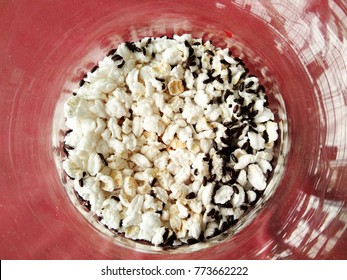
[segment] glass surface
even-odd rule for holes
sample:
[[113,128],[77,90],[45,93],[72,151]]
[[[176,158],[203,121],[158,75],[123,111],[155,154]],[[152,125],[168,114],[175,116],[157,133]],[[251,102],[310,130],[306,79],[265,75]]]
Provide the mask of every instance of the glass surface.
[[[0,197],[1,221],[0,258],[5,259],[130,259],[199,258],[222,259],[347,259],[347,210],[346,206],[347,152],[347,78],[346,62],[347,58],[347,5],[343,0],[287,1],[225,1],[199,1],[185,0],[163,1],[79,1],[39,1],[0,2],[0,89],[1,99],[0,170],[1,182]],[[280,168],[269,197],[254,219],[233,236],[215,240],[205,248],[194,246],[172,251],[159,251],[130,244],[120,240],[115,243],[108,235],[95,229],[72,203],[57,171],[55,156],[59,151],[60,130],[63,126],[62,103],[71,93],[85,73],[111,49],[124,40],[136,40],[145,36],[159,36],[173,33],[190,33],[195,37],[210,38],[217,46],[231,46],[234,55],[241,55],[251,72],[258,74],[270,92],[270,101],[282,125],[282,145],[280,161],[284,168]]]

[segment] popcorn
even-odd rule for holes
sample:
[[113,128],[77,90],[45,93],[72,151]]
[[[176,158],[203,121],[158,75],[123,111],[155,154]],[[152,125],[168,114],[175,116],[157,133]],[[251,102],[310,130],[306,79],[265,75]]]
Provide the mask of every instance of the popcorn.
[[225,185],[223,185],[217,190],[214,196],[214,199],[215,203],[219,204],[223,204],[230,200],[230,199],[234,192],[232,187]]
[[88,160],[88,164],[87,169],[89,174],[93,176],[94,176],[99,172],[103,165],[103,163],[100,157],[97,153],[91,153]]
[[115,185],[114,179],[113,181],[112,177],[105,175],[102,175],[98,176],[97,175],[97,179],[99,177],[99,180],[105,184],[101,187],[104,191],[110,192],[114,191],[114,190],[116,186]]
[[256,164],[252,164],[248,166],[248,176],[247,176],[249,181],[254,188],[261,191],[262,189],[263,191],[266,187],[266,180],[264,175],[260,167]]
[[139,167],[142,169],[148,168],[152,166],[152,165],[148,159],[143,155],[138,153],[135,154],[134,153],[130,159],[132,161]]
[[62,146],[66,157],[63,161],[63,170],[73,181],[73,187],[82,199],[86,208],[99,218],[100,223],[123,234],[130,239],[146,241],[156,246],[177,246],[205,240],[217,235],[228,228],[245,213],[245,208],[254,205],[259,199],[257,191],[263,191],[267,186],[268,172],[273,171],[274,146],[279,136],[274,114],[267,106],[267,99],[257,77],[248,75],[241,60],[230,55],[228,49],[215,48],[210,41],[204,42],[200,39],[193,39],[189,33],[172,38],[145,38],[137,42],[122,43],[98,64],[97,68],[87,74],[76,91],[64,104],[66,126],[72,130],[67,132]]

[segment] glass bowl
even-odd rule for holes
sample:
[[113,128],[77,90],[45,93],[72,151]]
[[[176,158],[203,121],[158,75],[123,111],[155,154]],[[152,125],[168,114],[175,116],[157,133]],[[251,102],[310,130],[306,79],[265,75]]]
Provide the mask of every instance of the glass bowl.
[[[137,1],[48,1],[40,0],[33,3],[22,1],[18,3],[4,2],[0,4],[0,44],[2,51],[0,58],[1,129],[0,144],[2,148],[1,167],[1,226],[0,257],[4,259],[347,259],[347,211],[346,206],[347,190],[344,184],[347,178],[347,144],[346,140],[347,94],[346,66],[347,54],[347,7],[344,1],[317,0],[313,1],[245,1],[241,0],[197,1],[190,0],[158,1],[151,0]],[[73,195],[64,185],[64,178],[59,161],[63,126],[62,104],[77,86],[80,79],[112,48],[122,41],[139,39],[146,36],[170,35],[187,33],[212,40],[215,45],[230,48],[234,55],[241,55],[250,71],[259,76],[269,91],[270,102],[281,125],[281,139],[278,154],[277,168],[271,181],[267,198],[259,202],[253,212],[245,218],[244,224],[206,243],[185,246],[172,250],[164,250],[130,241],[120,237],[114,238],[106,231],[93,224],[93,220],[81,210]]]

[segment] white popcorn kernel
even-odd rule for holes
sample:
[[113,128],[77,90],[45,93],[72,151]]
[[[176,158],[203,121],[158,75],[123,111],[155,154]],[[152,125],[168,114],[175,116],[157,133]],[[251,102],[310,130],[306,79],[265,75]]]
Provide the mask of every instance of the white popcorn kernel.
[[138,153],[134,154],[133,154],[130,159],[132,161],[139,167],[143,169],[148,168],[150,168],[152,165],[148,159],[145,156]]
[[211,130],[211,127],[209,123],[208,122],[205,117],[201,117],[203,118],[200,118],[196,124],[196,131],[199,133],[203,131],[210,130]]
[[84,119],[80,121],[80,128],[84,135],[89,134],[95,132],[96,128],[96,122],[94,120],[90,119]]
[[154,116],[148,116],[143,118],[143,129],[150,132],[158,133],[159,131],[159,121],[160,117],[156,115],[152,115]]
[[272,121],[268,121],[266,124],[266,131],[268,135],[268,142],[273,142],[277,140],[278,138],[278,132],[277,134],[278,127],[277,123],[276,123]]
[[173,68],[170,73],[170,77],[171,76],[177,79],[178,80],[182,80],[184,78],[184,74],[185,72],[183,67],[181,67],[183,66],[179,64]]
[[[173,96],[173,97],[169,99],[167,103],[172,111],[176,113],[183,107],[184,103],[183,99],[178,96]],[[168,121],[167,126],[169,123]]]
[[101,175],[96,177],[99,178],[100,181],[104,183],[102,187],[101,188],[105,191],[110,192],[114,191],[115,187],[116,187],[115,184],[114,179],[113,181],[112,177],[105,175]]
[[154,160],[154,166],[155,166],[160,170],[165,170],[167,165],[168,165],[168,162],[169,158],[168,153],[162,153],[158,158]]
[[201,118],[203,115],[203,110],[202,108],[198,106],[194,106],[191,101],[189,97],[186,97],[185,100],[185,104],[183,108],[182,115],[182,117],[188,121],[188,123],[192,124],[196,124],[200,117]]
[[194,200],[190,200],[189,204],[188,205],[190,210],[191,210],[195,213],[197,214],[201,214],[203,210],[203,207],[202,202],[195,199]]
[[137,68],[133,68],[128,74],[126,80],[127,86],[128,84],[129,89],[135,96],[139,94],[144,94],[145,90],[144,85],[138,81],[139,70]]
[[153,189],[156,195],[156,197],[166,204],[167,203],[168,203],[169,196],[166,190],[160,187],[154,187]]
[[129,176],[128,176],[124,178],[124,183],[123,188],[126,194],[130,196],[130,197],[134,197],[136,194],[138,185],[136,181],[133,177]]
[[257,123],[261,123],[266,122],[270,120],[272,120],[274,119],[274,115],[272,111],[268,108],[264,108],[264,110],[254,118],[254,121]]
[[77,107],[80,101],[80,97],[78,96],[71,96],[64,104],[64,116],[67,118],[71,118],[75,117],[76,113]]
[[82,163],[77,161],[73,161],[72,159],[68,158],[63,163],[63,168],[68,175],[73,178],[78,178],[82,177],[82,172],[83,174],[82,167]]
[[263,159],[261,159],[257,161],[258,164],[264,174],[268,171],[272,171],[272,165],[267,161]]
[[162,137],[162,141],[166,144],[168,144],[173,140],[174,136],[178,129],[178,125],[168,125]]
[[189,213],[188,209],[179,201],[176,202],[176,203],[178,210],[178,217],[182,218],[183,219],[187,217],[188,217]]
[[239,174],[237,178],[237,182],[242,186],[245,186],[247,182],[247,172],[244,170],[240,170]]
[[116,118],[110,118],[107,124],[107,125],[109,129],[112,134],[112,138],[117,138],[118,140],[122,140],[122,129],[118,124],[118,122]]
[[126,152],[126,148],[124,144],[125,143],[123,143],[116,139],[110,139],[109,142],[108,141],[110,147],[114,150],[117,155],[121,155],[125,150]]
[[91,153],[88,160],[88,165],[87,169],[90,175],[94,176],[100,171],[103,166],[102,160],[101,160],[100,156],[96,153]]
[[135,116],[133,119],[132,125],[132,129],[133,133],[136,137],[139,137],[143,132],[143,127],[142,123],[143,123],[142,117]]
[[200,215],[193,214],[191,218],[188,219],[188,235],[195,239],[199,239],[201,232],[201,227],[202,219]]
[[248,139],[249,137],[251,147],[256,150],[260,150],[264,148],[265,141],[258,133],[252,132],[248,132]]
[[203,139],[200,140],[200,146],[201,150],[205,153],[208,153],[210,149],[210,148],[212,145],[212,140],[203,138]]
[[120,118],[128,115],[128,111],[125,107],[124,104],[117,100],[116,98],[112,97],[107,101],[106,106],[106,113],[112,117]]
[[210,203],[212,199],[213,191],[213,185],[210,183],[207,184],[207,185],[201,188],[198,194],[199,199],[200,199],[205,207],[207,207]]
[[235,207],[233,208],[241,206],[244,202],[245,198],[245,193],[243,188],[239,186],[236,185],[236,187],[238,190],[238,192],[234,192],[231,200],[232,204]]
[[125,135],[124,134],[122,143],[124,144],[125,148],[129,150],[129,151],[133,151],[135,150],[137,146],[137,142],[136,138],[134,134],[130,133],[129,135]]
[[158,178],[157,176],[160,185],[166,190],[170,190],[171,186],[174,184],[174,180],[172,176],[169,172],[161,171],[158,172]]
[[220,107],[217,106],[219,105],[213,104],[209,104],[206,108],[204,112],[204,114],[208,120],[213,121],[211,122],[217,121],[217,120],[220,116],[222,113],[222,111]]
[[248,198],[248,200],[250,203],[256,200],[257,196],[257,195],[254,191],[250,190],[249,189],[246,193]]
[[272,152],[271,154],[269,151],[259,151],[261,152],[257,152],[256,157],[257,161],[261,159],[267,160],[267,161],[271,162],[273,158]]
[[216,192],[214,198],[215,203],[222,204],[226,203],[231,197],[234,192],[233,193],[233,188],[229,186],[225,185],[222,185]]
[[108,116],[105,110],[105,103],[99,99],[95,99],[97,100],[94,100],[94,104],[93,105],[89,107],[90,112],[91,112],[100,118],[107,118]]
[[205,130],[207,131],[203,131],[197,134],[196,137],[196,138],[201,140],[204,139],[211,139],[211,140],[215,138],[215,132],[214,134],[213,130]]
[[142,219],[142,207],[144,200],[144,196],[139,194],[137,194],[131,201],[126,212],[127,216],[124,218],[123,222],[123,226],[127,227],[140,224],[140,223]]
[[174,178],[177,183],[182,183],[186,181],[188,178],[189,180],[190,174],[190,168],[189,166],[185,166],[185,167],[180,168],[178,172],[175,176]]
[[171,192],[169,196],[171,200],[172,199],[176,200],[185,198],[189,191],[189,190],[188,186],[183,183],[178,183],[174,182],[170,187],[169,191],[170,190]]
[[192,130],[189,126],[186,126],[186,127],[178,129],[177,133],[178,139],[179,137],[180,141],[185,142],[189,139],[192,138],[193,131]]
[[[125,233],[125,237],[130,239],[134,239],[134,240],[138,239],[138,237],[140,230],[139,226],[128,226],[127,228],[126,226]],[[123,223],[124,225],[124,221],[123,219]]]
[[154,115],[153,114],[153,107],[152,100],[148,98],[145,100],[139,100],[138,102],[134,103],[132,107],[133,113],[134,115],[146,117]]
[[250,183],[255,189],[260,190],[260,191],[265,189],[266,187],[266,179],[260,167],[256,164],[250,164],[248,167],[248,176],[247,176]]
[[234,215],[234,211],[233,208],[220,207],[219,210],[221,215],[224,216],[230,216]]
[[163,237],[164,233],[165,235],[165,229],[166,231],[165,227],[161,227],[160,229],[156,231],[151,241],[155,246],[157,246],[163,243],[164,242]]
[[121,219],[121,216],[119,210],[117,209],[117,205],[115,201],[110,201],[108,205],[106,206],[102,212],[102,217],[103,217],[101,221],[105,226],[106,224],[108,228],[117,230],[119,227]]
[[182,60],[182,52],[175,46],[168,48],[162,53],[163,62],[164,61],[170,64],[170,65],[174,65],[180,63]]
[[191,71],[187,69],[185,72],[185,76],[186,86],[188,89],[193,89],[194,85],[194,79],[193,75]]
[[244,155],[243,155],[238,158],[238,162],[234,165],[234,169],[238,170],[241,169],[245,168],[248,165],[255,162],[256,161],[256,157],[254,155],[246,154]]
[[186,144],[189,151],[190,151],[196,154],[197,153],[199,153],[200,149],[200,142],[195,140],[191,138],[189,139],[188,139]]
[[156,211],[158,209],[158,205],[155,201],[154,197],[150,195],[146,194],[145,195],[145,201],[143,203],[143,207],[142,205],[143,212],[150,211]]
[[182,222],[181,217],[180,219],[178,215],[179,213],[178,207],[175,203],[174,205],[171,205],[169,209],[170,219],[169,218],[170,225],[173,230],[173,231],[178,232],[180,231],[182,226]]
[[146,159],[148,159],[153,162],[154,161],[155,161],[160,153],[159,149],[155,148],[157,147],[149,146],[146,145],[142,147],[140,151],[142,151],[140,152],[148,158]]
[[96,124],[95,133],[100,135],[102,134],[106,127],[106,123],[103,119],[97,118],[96,120]]
[[205,238],[207,238],[207,239],[211,237],[215,234],[215,232],[218,228],[218,226],[216,222],[209,222],[207,225],[205,230],[204,233]]
[[122,125],[122,131],[123,133],[128,134],[132,131],[132,121],[128,119],[125,119]]
[[106,129],[102,132],[101,136],[105,141],[109,141],[110,140],[112,135],[111,131],[107,128],[108,129]]

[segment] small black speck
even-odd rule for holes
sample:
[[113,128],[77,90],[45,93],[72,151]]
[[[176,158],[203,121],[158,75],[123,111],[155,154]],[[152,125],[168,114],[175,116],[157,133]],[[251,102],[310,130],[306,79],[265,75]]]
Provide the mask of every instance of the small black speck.
[[257,89],[258,94],[260,91],[264,93],[265,93],[265,89],[263,85],[259,85]]
[[216,210],[213,208],[205,215],[209,216],[213,216],[215,214]]
[[110,56],[114,54],[117,50],[118,49],[111,49],[107,54],[106,56]]
[[238,163],[238,161],[237,157],[233,154],[230,155],[230,156],[232,160],[236,163]]
[[142,49],[142,52],[145,57],[146,55],[146,50],[143,46],[141,49]]
[[190,192],[188,195],[187,194],[185,198],[188,199],[192,199],[196,198],[196,194],[194,192]]
[[81,81],[80,79],[79,86],[81,87],[85,84],[85,80],[83,78]]
[[[153,187],[157,181],[157,178],[155,178],[151,181],[150,186]],[[152,189],[152,191],[153,191],[153,190]]]
[[96,71],[99,67],[100,66],[96,65],[89,71],[92,73]]
[[118,68],[122,68],[124,66],[125,62],[123,59],[122,63],[117,66]]
[[236,185],[233,185],[232,187],[235,194],[239,194],[239,190]]
[[108,163],[102,153],[98,153],[99,156],[102,162],[105,166],[108,166]]
[[230,65],[230,63],[228,63],[225,59],[221,59],[220,62],[225,65]]
[[112,60],[115,61],[121,60],[124,58],[118,54],[116,54],[112,56]]
[[230,68],[228,68],[228,83],[230,84],[232,81],[232,73]]
[[242,82],[239,87],[239,90],[242,92],[244,89],[244,82]]
[[254,83],[255,82],[251,81],[245,85],[245,88],[248,88],[254,85]]
[[155,198],[156,196],[156,195],[153,189],[152,191],[151,189],[150,194],[151,196]]
[[226,102],[228,97],[232,95],[232,93],[228,88],[225,92],[224,97],[224,101]]

